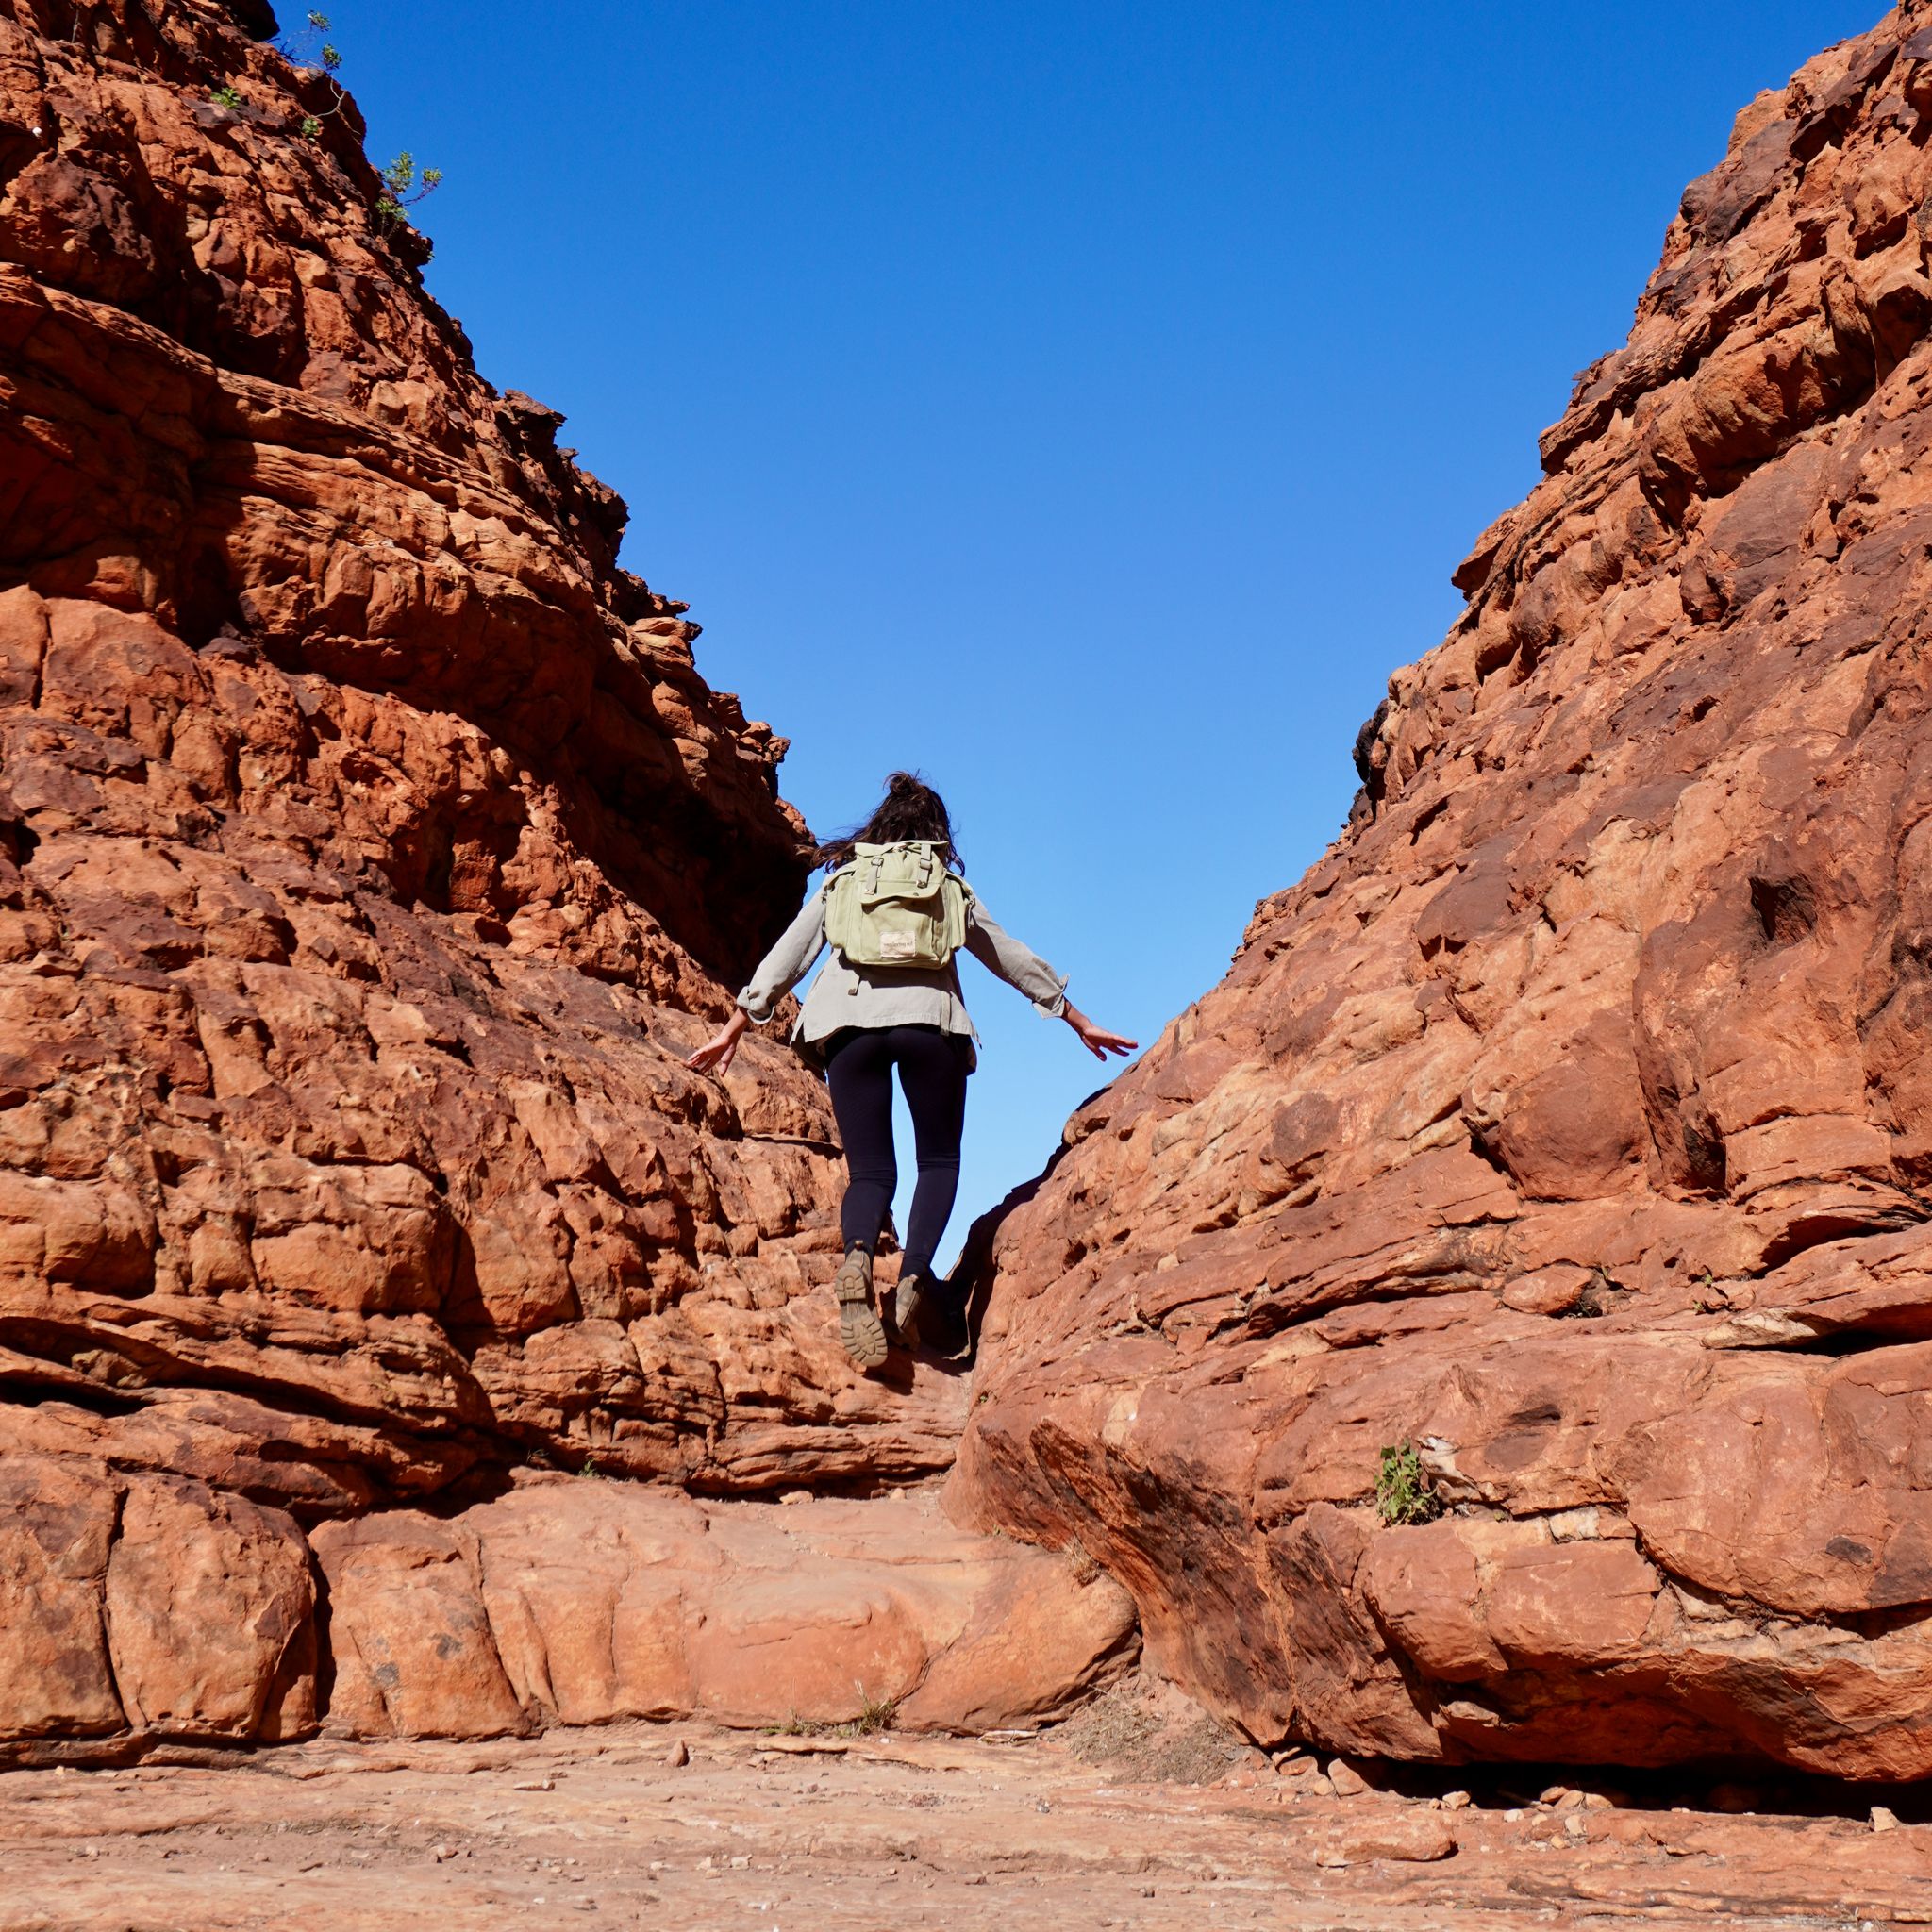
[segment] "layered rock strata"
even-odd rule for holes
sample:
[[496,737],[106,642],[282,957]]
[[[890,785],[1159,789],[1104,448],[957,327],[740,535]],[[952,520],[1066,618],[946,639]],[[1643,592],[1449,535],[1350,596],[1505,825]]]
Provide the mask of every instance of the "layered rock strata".
[[0,1735],[291,1735],[322,1710],[313,1526],[415,1502],[453,1508],[532,1461],[729,1492],[918,1475],[948,1461],[964,1403],[958,1382],[928,1366],[867,1382],[840,1350],[829,1295],[840,1170],[824,1092],[783,1049],[754,1039],[728,1091],[680,1064],[799,893],[809,841],[774,785],[784,743],[696,673],[693,624],[615,561],[625,507],[557,444],[558,414],[479,378],[461,330],[424,290],[424,240],[383,208],[352,100],[256,38],[275,25],[260,5],[9,0],[0,10]]
[[1719,167],[1688,189],[1625,346],[1589,368],[1542,448],[1544,478],[1455,573],[1469,607],[1441,647],[1397,676],[1357,749],[1364,784],[1347,833],[1301,883],[1259,906],[1227,979],[1174,1023],[1134,1072],[1074,1118],[1065,1158],[999,1230],[980,1392],[953,1497],[962,1515],[1089,1551],[1134,1591],[1156,1659],[1253,1734],[1402,1757],[1674,1761],[1752,1757],[1869,1778],[1932,1774],[1932,9],[1911,4],[1750,104]]
[[0,1597],[0,1762],[118,1761],[159,1743],[278,1742],[308,1736],[483,1738],[634,1720],[696,1716],[736,1725],[844,1724],[971,1734],[1059,1717],[1139,1654],[1132,1600],[1092,1562],[949,1527],[931,1487],[858,1502],[788,1493],[786,1501],[699,1501],[664,1486],[524,1471],[504,1495],[451,1515],[392,1508],[297,1528],[285,1514],[211,1486],[157,1474],[136,1478],[123,1494],[71,1462],[0,1462],[0,1491],[10,1523]]

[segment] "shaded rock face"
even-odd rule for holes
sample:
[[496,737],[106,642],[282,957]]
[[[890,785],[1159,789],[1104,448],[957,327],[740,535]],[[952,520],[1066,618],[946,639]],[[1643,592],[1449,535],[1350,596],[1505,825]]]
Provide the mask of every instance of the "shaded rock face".
[[774,787],[783,742],[697,675],[683,611],[616,565],[625,507],[557,446],[558,414],[478,377],[460,329],[424,291],[422,238],[384,224],[353,106],[259,42],[265,8],[10,0],[0,10],[0,1447],[11,1496],[0,1571],[0,1735],[291,1735],[320,1711],[313,1524],[417,1501],[486,1494],[528,1457],[725,1492],[920,1474],[948,1461],[964,1403],[957,1382],[924,1367],[893,1387],[858,1378],[838,1345],[830,1295],[841,1170],[824,1091],[783,1048],[752,1040],[729,1091],[681,1066],[801,889],[808,839]]
[[[1402,1757],[1674,1761],[1748,1756],[1866,1777],[1932,1774],[1932,8],[1907,6],[1744,109],[1723,164],[1687,191],[1627,344],[1583,374],[1565,419],[1542,440],[1545,477],[1456,573],[1469,608],[1441,647],[1398,675],[1357,748],[1365,784],[1346,834],[1300,884],[1259,906],[1227,979],[1172,1025],[1139,1068],[1074,1116],[1064,1158],[999,1231],[980,1394],[953,1495],[963,1515],[1091,1552],[1135,1592],[1155,1658],[1253,1733]],[[1391,1527],[1373,1499],[1381,1451],[1414,1444],[1439,1516]]]

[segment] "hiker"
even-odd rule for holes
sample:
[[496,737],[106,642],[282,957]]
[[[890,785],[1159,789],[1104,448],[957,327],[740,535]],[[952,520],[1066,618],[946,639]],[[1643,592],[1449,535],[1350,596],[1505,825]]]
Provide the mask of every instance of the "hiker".
[[[728,1022],[686,1061],[691,1069],[724,1074],[749,1024],[763,1022],[830,944],[833,956],[807,995],[791,1038],[826,1077],[849,1170],[841,1214],[844,1257],[835,1279],[841,1341],[855,1361],[870,1370],[887,1359],[890,1327],[908,1349],[917,1341],[922,1312],[934,1313],[931,1276],[935,1254],[957,1192],[967,1078],[976,1063],[976,1037],[962,1000],[955,959],[962,948],[1033,1001],[1041,1013],[1064,1019],[1097,1058],[1133,1052],[1138,1042],[1098,1026],[1065,998],[1066,978],[993,922],[961,874],[945,805],[915,774],[891,773],[883,800],[861,827],[817,848],[828,874],[756,970]],[[897,1183],[891,1116],[891,1073],[896,1066],[916,1133],[917,1179],[892,1307],[874,1304],[872,1263]]]

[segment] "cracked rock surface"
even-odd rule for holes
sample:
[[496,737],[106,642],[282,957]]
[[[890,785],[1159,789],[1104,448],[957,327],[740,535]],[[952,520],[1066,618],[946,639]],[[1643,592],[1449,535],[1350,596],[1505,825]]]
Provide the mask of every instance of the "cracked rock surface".
[[[167,1738],[286,1740],[329,1719],[332,1690],[371,1684],[331,1657],[356,1619],[328,1617],[341,1574],[419,1590],[400,1624],[441,1632],[443,1610],[493,1646],[480,1605],[512,1562],[464,1511],[525,1507],[507,1487],[530,1467],[633,1478],[722,1497],[916,1479],[949,1463],[966,1401],[960,1379],[924,1360],[864,1379],[840,1348],[831,1295],[841,1170],[824,1090],[782,1045],[753,1038],[728,1087],[684,1069],[743,974],[802,889],[810,840],[775,788],[784,743],[697,673],[694,624],[615,561],[625,508],[558,444],[558,414],[479,376],[460,327],[425,291],[423,237],[382,215],[354,103],[256,37],[275,30],[258,3],[0,0],[0,1753]],[[373,1727],[419,1707],[448,1731],[520,1728],[627,1695],[647,1672],[448,1681],[454,1658],[426,1642]],[[910,1695],[956,1634],[942,1616],[880,1611],[900,1634],[891,1686]],[[996,1573],[1049,1624],[1034,1553],[955,1553],[965,1613]],[[995,1723],[1070,1688],[1125,1639],[1105,1580],[1067,1600],[1113,1606],[1066,1679],[1024,1683]],[[626,1599],[584,1552],[585,1627]],[[612,1526],[613,1503],[584,1534],[607,1551],[646,1531]],[[950,1712],[1005,1693],[956,1680]]]

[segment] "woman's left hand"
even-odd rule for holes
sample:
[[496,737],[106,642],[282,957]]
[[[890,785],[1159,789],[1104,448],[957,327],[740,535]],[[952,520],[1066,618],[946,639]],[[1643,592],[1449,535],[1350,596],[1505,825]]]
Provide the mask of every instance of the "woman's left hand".
[[1105,1061],[1111,1053],[1124,1056],[1136,1050],[1139,1044],[1136,1041],[1102,1028],[1069,1002],[1065,1005],[1062,1015],[1085,1046],[1098,1058]]

